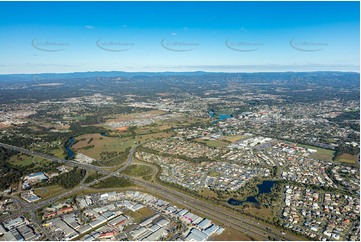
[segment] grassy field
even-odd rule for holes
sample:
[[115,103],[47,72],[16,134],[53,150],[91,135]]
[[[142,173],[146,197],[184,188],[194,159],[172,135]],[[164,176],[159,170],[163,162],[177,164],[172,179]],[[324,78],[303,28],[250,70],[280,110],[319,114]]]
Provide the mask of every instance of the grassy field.
[[79,116],[75,117],[75,119],[79,121],[86,120],[86,116]]
[[223,141],[213,140],[197,139],[195,139],[194,141],[204,144],[210,147],[214,147],[218,148],[219,147],[223,147],[229,144]]
[[62,150],[59,146],[58,148],[54,148],[50,150],[50,153],[55,156],[59,158],[65,159],[66,155],[66,154],[63,149]]
[[46,199],[63,193],[67,190],[63,188],[59,185],[50,185],[52,186],[48,186],[39,188],[35,188],[34,191],[35,194],[43,199]]
[[215,199],[217,198],[217,194],[214,192],[210,190],[206,189],[203,189],[205,190],[199,192],[200,195],[210,198],[214,198]]
[[117,155],[118,156],[106,160],[96,161],[92,163],[93,165],[100,166],[111,167],[115,167],[118,169],[125,164],[129,155],[129,152],[128,152],[125,154],[121,153],[123,154]]
[[[130,145],[125,145],[121,142],[120,138],[116,137],[109,137],[101,136],[101,135],[97,133],[95,134],[91,134],[83,135],[76,137],[76,140],[80,140],[75,144],[74,144],[72,148],[77,152],[83,153],[84,154],[95,159],[100,159],[100,153],[104,151],[105,152],[109,152],[116,151],[118,152],[123,151]],[[90,146],[88,145],[94,145],[94,148],[88,149],[86,147]]]
[[34,157],[29,157],[25,155],[14,155],[16,156],[12,156],[9,161],[10,163],[15,165],[18,166],[27,166],[33,163],[33,159],[37,159]]
[[143,176],[152,174],[154,171],[154,169],[152,167],[144,165],[132,165],[128,167],[122,172],[125,173],[126,175],[135,176]]
[[330,138],[325,140],[329,143],[335,143],[336,141],[334,139]]
[[135,223],[137,223],[137,224],[150,217],[154,215],[155,213],[154,211],[149,209],[150,208],[143,207],[145,208],[139,209],[139,210],[134,212],[130,210],[127,211],[123,214],[128,215],[133,218]]
[[242,139],[244,139],[250,136],[240,135],[233,135],[231,136],[227,136],[222,139],[229,142],[233,142],[232,143]]
[[[128,147],[134,146],[136,143],[159,138],[163,138],[170,137],[173,133],[160,132],[156,133],[141,135],[136,135],[134,138],[130,137],[123,137],[119,136],[115,137],[110,137],[102,136],[99,134],[89,134],[83,135],[76,137],[76,140],[80,140],[75,144],[71,147],[77,152],[78,152],[98,160],[100,159],[100,152],[111,152],[115,151],[117,152],[121,152],[125,151]],[[88,148],[89,146],[95,146],[89,149]]]
[[116,122],[125,121],[142,118],[145,115],[161,115],[166,113],[165,111],[157,110],[153,110],[149,111],[136,113],[116,115],[107,121],[108,122]]
[[[130,128],[126,131],[119,132],[114,130],[108,133],[109,136],[103,136],[98,133],[82,135],[74,138],[78,141],[71,148],[76,152],[81,153],[99,161],[101,152],[122,152],[128,148],[138,143],[143,142],[170,137],[174,135],[174,132],[168,130],[173,127],[182,126],[196,122],[204,121],[205,120],[188,116],[189,115],[183,115],[171,120],[160,120],[150,125],[134,128]],[[116,115],[108,119],[105,124],[109,122],[139,119],[148,115],[159,115],[166,114],[166,112],[158,110],[153,110],[151,111],[138,113],[134,113],[126,115]],[[227,142],[209,141],[207,145],[215,147],[226,145]]]
[[207,176],[208,174],[208,176],[217,177],[221,174],[220,173],[216,171],[210,171],[212,172],[208,172]]
[[250,208],[246,208],[243,210],[247,213],[253,214],[253,215],[258,217],[262,219],[268,220],[269,222],[273,222],[273,219],[274,217],[272,208],[263,208],[263,207],[259,209],[254,207],[248,207]]
[[[171,118],[163,120],[157,120],[156,122],[146,126],[138,126],[135,131],[137,136],[142,136],[146,134],[163,132],[163,131],[182,126],[194,124],[196,122],[208,122],[208,119],[202,118],[196,118],[190,115],[184,114],[179,114]],[[123,115],[115,115],[110,117],[106,117],[107,121],[101,126],[105,126],[109,128],[106,123],[113,122],[126,121],[140,119],[145,119],[150,116],[155,115],[160,115],[167,114],[167,112],[159,110],[154,110],[150,111]],[[129,130],[124,132],[119,132],[115,131],[111,134],[120,134],[127,135],[131,133]],[[172,133],[174,132],[169,132]]]
[[36,165],[41,166],[45,164],[50,163],[50,161],[44,159],[39,157],[34,156],[34,157],[23,154],[16,154],[18,155],[14,155],[10,158],[9,163],[13,164],[17,166],[21,166],[24,167],[28,166],[33,163]]
[[92,186],[94,188],[114,188],[129,187],[134,185],[134,184],[126,179],[119,177],[110,177],[106,179],[99,182],[99,183]]
[[98,179],[104,176],[103,174],[100,174],[93,171],[90,171],[88,176],[85,180],[84,182],[87,183],[89,183],[95,180],[96,179]]
[[352,164],[356,162],[356,160],[357,156],[349,154],[344,153],[344,154],[341,155],[337,157],[335,161],[340,162],[348,163],[352,163]]
[[164,121],[158,121],[150,125],[138,127],[137,128],[136,132],[139,134],[145,134],[149,133],[160,132],[164,130],[171,129],[169,128],[173,127],[172,123],[171,123]]
[[311,157],[315,159],[321,160],[332,161],[333,156],[334,152],[334,151],[317,147],[313,146],[305,145],[301,144],[297,144],[297,146],[305,148],[317,150],[317,152],[316,153],[312,153]]
[[208,240],[213,241],[248,241],[252,240],[251,238],[246,235],[239,232],[235,230],[226,228],[223,232],[222,234],[213,236]]

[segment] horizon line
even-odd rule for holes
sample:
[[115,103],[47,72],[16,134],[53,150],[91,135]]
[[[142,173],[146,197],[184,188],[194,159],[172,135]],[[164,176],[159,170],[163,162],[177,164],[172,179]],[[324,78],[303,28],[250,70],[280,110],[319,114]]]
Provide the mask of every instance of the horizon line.
[[356,73],[360,74],[360,71],[344,70],[295,70],[273,71],[242,71],[238,72],[216,71],[204,71],[200,70],[190,71],[121,71],[117,70],[105,71],[100,71],[96,70],[98,71],[89,71],[67,72],[52,72],[30,73],[0,73],[0,77],[2,75],[32,75],[53,74],[69,74],[90,73],[94,72],[107,73],[113,72],[128,73],[181,73],[200,73],[229,74],[250,73],[303,73],[308,72],[306,73],[315,72],[331,72],[352,73]]

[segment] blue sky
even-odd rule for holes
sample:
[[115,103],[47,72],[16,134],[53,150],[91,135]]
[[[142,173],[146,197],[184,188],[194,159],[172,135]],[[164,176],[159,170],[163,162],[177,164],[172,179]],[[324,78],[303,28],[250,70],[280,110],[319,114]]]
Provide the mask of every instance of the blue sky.
[[305,71],[326,70],[359,71],[360,47],[359,2],[24,2],[0,2],[0,73],[34,73],[96,71],[194,71],[198,70],[209,71],[240,72],[267,71]]

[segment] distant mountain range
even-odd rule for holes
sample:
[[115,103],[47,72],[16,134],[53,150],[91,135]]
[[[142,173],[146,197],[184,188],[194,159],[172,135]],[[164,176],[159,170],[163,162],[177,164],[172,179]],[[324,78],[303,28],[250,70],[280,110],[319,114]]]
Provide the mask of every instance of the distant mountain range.
[[34,77],[39,78],[59,80],[59,79],[76,78],[85,78],[108,77],[124,77],[128,78],[145,76],[143,77],[166,76],[182,76],[217,75],[241,75],[269,75],[273,76],[277,75],[298,74],[296,75],[309,74],[315,74],[313,75],[321,74],[325,74],[329,75],[336,74],[343,74],[343,75],[348,73],[353,74],[360,74],[356,72],[325,71],[305,72],[256,72],[252,73],[246,72],[233,73],[221,72],[206,72],[202,71],[188,72],[135,72],[113,71],[95,71],[93,72],[84,72],[62,73],[52,73],[30,74],[0,74],[0,81],[30,81],[34,79]]
[[206,74],[207,72],[198,71],[194,72],[135,72],[113,71],[95,71],[93,72],[84,72],[62,73],[52,73],[30,74],[0,74],[0,79],[8,79],[14,78],[18,80],[32,80],[33,77],[36,76],[40,78],[55,79],[78,78],[84,78],[105,77],[115,77],[119,76],[124,77],[147,76],[155,76],[178,75],[183,75],[187,76],[198,75]]

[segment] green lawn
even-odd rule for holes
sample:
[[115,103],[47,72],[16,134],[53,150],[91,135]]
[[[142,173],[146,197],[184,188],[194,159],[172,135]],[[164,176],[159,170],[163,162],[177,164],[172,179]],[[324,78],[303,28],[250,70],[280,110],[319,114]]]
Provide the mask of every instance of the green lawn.
[[216,171],[212,171],[208,173],[208,176],[216,177],[220,175],[220,173]]
[[321,160],[332,161],[333,156],[334,152],[335,151],[324,149],[318,149],[318,151],[314,154],[312,154],[312,157],[316,159]]
[[297,145],[297,146],[309,149],[317,150],[317,152],[316,153],[312,153],[311,157],[316,159],[321,160],[332,161],[333,155],[334,155],[334,151],[317,147],[308,145],[298,144]]
[[81,121],[86,120],[86,116],[79,116],[75,117],[76,120]]
[[266,220],[273,223],[274,215],[272,207],[268,208],[263,207],[261,208],[256,208],[251,206],[251,207],[246,208],[243,210],[247,213],[249,213],[255,216]]
[[134,184],[128,180],[124,178],[118,177],[112,177],[108,178],[99,182],[99,183],[92,186],[94,188],[116,188],[133,186]]
[[196,141],[196,142],[204,144],[210,147],[215,147],[215,148],[227,146],[225,145],[229,144],[223,141],[213,140],[198,139],[193,140]]
[[138,176],[143,176],[151,174],[154,171],[152,167],[144,165],[132,165],[128,167],[124,170],[124,172],[126,175],[135,176],[140,177]]
[[124,214],[133,218],[134,223],[139,223],[150,217],[154,215],[155,213],[154,211],[149,209],[150,208],[143,207],[145,208],[139,209],[139,210],[134,212],[130,210],[126,211]]
[[28,158],[21,160],[23,159],[14,159],[12,163],[15,165],[20,166],[27,166],[33,163],[33,158],[30,157]]
[[97,173],[93,171],[90,171],[88,176],[85,180],[84,182],[87,183],[89,183],[104,176],[103,174]]
[[66,155],[66,154],[59,146],[58,148],[54,148],[50,150],[50,153],[55,156],[62,159],[65,159]]
[[[118,133],[116,137],[106,137],[99,134],[90,134],[82,135],[75,138],[80,141],[73,145],[73,150],[77,152],[82,153],[97,160],[100,159],[100,152],[123,152],[128,148],[135,145],[139,142],[143,142],[147,140],[153,140],[157,138],[163,138],[170,137],[173,133],[160,132],[158,133],[140,135],[136,135],[133,139],[133,137],[121,137],[125,134]],[[114,162],[116,166],[120,162]],[[92,139],[91,144],[87,143]],[[91,148],[89,148],[89,144],[90,145],[94,146]]]
[[230,135],[232,136],[227,136],[222,139],[233,143],[234,142],[238,141],[239,140],[244,139],[250,136],[240,135]]
[[49,186],[42,187],[38,188],[35,188],[34,191],[35,194],[43,199],[46,199],[63,193],[67,190],[63,188],[59,185],[51,185]]
[[33,157],[28,155],[22,154],[16,154],[18,155],[14,155],[9,159],[9,163],[19,166],[25,167],[30,165],[33,163],[38,166],[42,166],[43,164],[50,163],[50,161],[44,159],[39,157],[33,156]]
[[350,163],[355,163],[356,161],[356,156],[354,155],[344,153],[344,154],[341,155],[337,157],[335,161],[339,162]]

